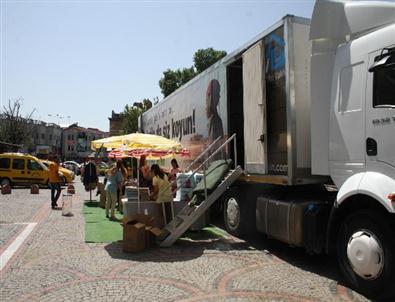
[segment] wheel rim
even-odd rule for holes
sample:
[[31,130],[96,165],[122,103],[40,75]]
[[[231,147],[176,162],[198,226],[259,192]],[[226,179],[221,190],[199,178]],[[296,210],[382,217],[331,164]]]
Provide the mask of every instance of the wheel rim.
[[227,214],[227,218],[228,224],[232,227],[236,227],[239,223],[240,215],[239,206],[235,198],[229,198],[227,202],[227,208],[226,210]]
[[384,253],[379,240],[374,234],[366,230],[358,231],[353,234],[348,241],[347,252],[348,259],[355,273],[361,277],[365,279],[370,280],[375,279],[379,277],[384,267]]

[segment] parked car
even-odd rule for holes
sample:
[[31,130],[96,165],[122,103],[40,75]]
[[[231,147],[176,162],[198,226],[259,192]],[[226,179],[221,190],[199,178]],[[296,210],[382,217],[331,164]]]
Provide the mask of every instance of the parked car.
[[[59,167],[59,171],[62,175],[61,178],[61,185],[66,185],[64,184],[70,183],[74,181],[75,176],[74,172],[68,169],[63,167]],[[41,160],[42,163],[48,168],[51,163],[51,161],[47,160]]]
[[48,168],[37,158],[33,156],[28,154],[16,153],[4,153],[0,155],[0,181],[1,185],[19,185],[42,184],[48,184],[48,180],[49,174]]
[[66,161],[62,163],[62,166],[74,172],[76,176],[81,174],[81,165],[78,163],[74,161]]

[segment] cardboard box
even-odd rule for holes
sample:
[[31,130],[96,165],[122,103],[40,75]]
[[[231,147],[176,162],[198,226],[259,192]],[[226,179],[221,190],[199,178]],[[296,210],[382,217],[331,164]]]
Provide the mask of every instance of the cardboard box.
[[145,224],[137,221],[137,220],[125,218],[123,221],[123,252],[139,252],[145,249]]
[[133,214],[135,215],[128,216],[128,220],[134,220],[141,223],[146,224],[144,225],[149,226],[153,227],[154,225],[154,217],[150,215],[140,214]]
[[146,249],[147,248],[154,246],[156,242],[155,242],[158,237],[162,235],[163,231],[157,227],[147,226],[145,228]]
[[[152,217],[152,223],[146,224],[148,225],[157,227],[162,228],[164,225],[163,220],[163,216],[161,204],[156,203],[155,201],[145,202],[140,202],[140,214],[138,211],[138,202],[134,202],[126,201],[128,202],[123,202],[124,216],[130,219],[138,219],[139,217],[148,216]],[[145,212],[149,215],[144,215]]]
[[154,245],[154,237],[151,231],[153,227],[151,226],[145,226],[145,247],[148,248],[149,248]]
[[154,235],[155,237],[159,237],[163,232],[162,230],[156,227],[153,227],[150,229],[150,233]]

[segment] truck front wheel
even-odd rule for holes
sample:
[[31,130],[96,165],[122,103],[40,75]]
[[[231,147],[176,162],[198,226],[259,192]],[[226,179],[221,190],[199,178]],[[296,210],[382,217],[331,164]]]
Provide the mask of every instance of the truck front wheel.
[[338,259],[340,264],[340,267],[348,282],[356,289],[366,295],[373,298],[380,299],[388,298],[395,294],[394,287],[391,286],[395,272],[395,242],[391,235],[392,227],[387,219],[375,211],[369,210],[361,210],[346,218],[340,229],[337,244]]

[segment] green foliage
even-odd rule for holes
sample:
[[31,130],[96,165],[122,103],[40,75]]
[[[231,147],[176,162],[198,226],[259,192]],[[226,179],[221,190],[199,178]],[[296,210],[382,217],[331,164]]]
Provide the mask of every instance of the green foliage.
[[194,68],[195,67],[192,67],[188,68],[178,69],[174,71],[170,69],[167,69],[167,70],[163,72],[163,77],[160,79],[159,84],[162,94],[166,97],[193,78],[196,74]]
[[218,51],[211,48],[205,49],[199,49],[194,55],[194,66],[189,68],[185,68],[174,70],[168,69],[163,72],[163,77],[160,79],[159,84],[162,94],[166,97],[186,83],[198,74],[200,73],[228,54],[224,51]]
[[195,52],[193,60],[194,60],[194,65],[198,73],[202,72],[215,63],[219,60],[227,55],[226,51],[217,51],[210,47],[211,48],[203,49],[199,49],[199,50]]
[[3,107],[2,113],[0,117],[1,121],[0,126],[0,140],[11,144],[22,145],[26,146],[30,143],[34,126],[31,119],[34,112],[34,110],[29,114],[22,116],[22,97],[13,101],[9,100],[8,105]]
[[134,133],[138,131],[138,117],[143,113],[152,107],[152,103],[149,99],[145,99],[141,102],[134,102],[132,106],[126,105],[123,112],[121,114],[123,123],[122,126],[123,129],[126,134],[130,133]]

